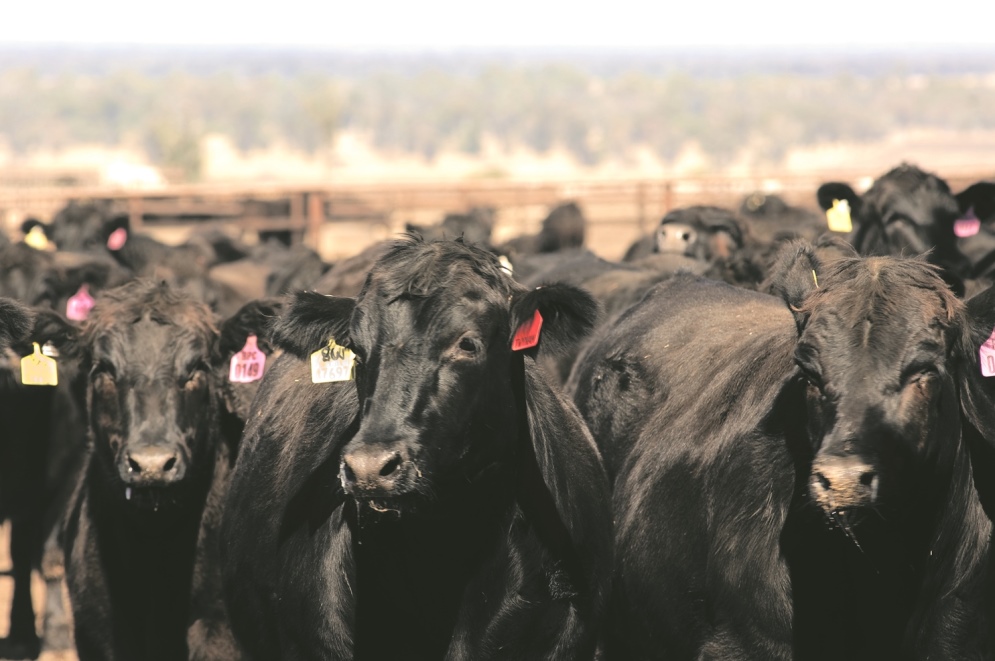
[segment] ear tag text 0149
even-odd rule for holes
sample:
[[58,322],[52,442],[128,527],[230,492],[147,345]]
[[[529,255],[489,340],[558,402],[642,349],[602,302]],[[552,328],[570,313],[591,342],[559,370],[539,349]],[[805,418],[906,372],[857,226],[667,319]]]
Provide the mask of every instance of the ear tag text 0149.
[[33,345],[33,354],[21,358],[21,380],[24,385],[47,386],[58,386],[58,370],[56,360],[43,354],[39,345],[36,341]]
[[77,293],[68,299],[67,304],[66,317],[71,320],[76,321],[83,321],[87,319],[90,312],[95,303],[93,297],[89,294],[88,285],[83,283]]
[[334,339],[330,339],[328,345],[311,354],[311,375],[313,383],[326,383],[348,381],[354,379],[354,368],[355,356],[352,351],[335,343]]
[[834,232],[847,233],[852,231],[852,224],[850,207],[848,200],[834,200],[832,208],[826,211],[826,216],[829,230]]
[[532,318],[522,323],[516,331],[512,343],[512,350],[517,351],[538,346],[543,319],[537,308]]
[[121,250],[127,242],[128,236],[127,229],[120,227],[113,231],[108,237],[106,246],[109,250],[115,252]]
[[979,352],[979,358],[982,376],[989,377],[995,376],[995,329],[991,335],[981,346]]
[[980,231],[981,223],[974,211],[974,207],[968,209],[965,215],[954,222],[953,230],[955,235],[960,238],[967,238],[975,235]]
[[262,379],[265,370],[266,354],[258,347],[256,334],[249,334],[244,347],[233,355],[230,363],[229,380],[233,383],[249,383]]

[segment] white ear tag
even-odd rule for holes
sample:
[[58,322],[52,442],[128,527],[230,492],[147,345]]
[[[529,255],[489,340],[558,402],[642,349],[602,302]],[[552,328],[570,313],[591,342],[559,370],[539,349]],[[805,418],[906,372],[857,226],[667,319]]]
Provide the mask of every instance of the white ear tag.
[[352,351],[335,343],[334,339],[330,339],[328,345],[311,354],[311,375],[313,383],[325,383],[346,381],[354,379],[354,368],[355,356]]

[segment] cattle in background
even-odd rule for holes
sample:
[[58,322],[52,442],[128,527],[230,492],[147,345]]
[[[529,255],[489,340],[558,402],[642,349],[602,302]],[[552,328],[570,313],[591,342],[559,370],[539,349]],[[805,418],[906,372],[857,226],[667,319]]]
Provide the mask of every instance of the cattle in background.
[[995,223],[995,182],[977,182],[956,195],[960,215],[954,226],[959,248],[965,254],[972,264],[972,277],[990,282],[995,279]]
[[474,207],[467,213],[450,213],[445,215],[440,224],[429,226],[421,226],[408,223],[405,229],[410,233],[417,233],[428,241],[463,238],[465,242],[487,247],[491,247],[491,237],[495,222],[496,213],[494,207]]
[[551,253],[561,251],[581,249],[584,245],[586,229],[586,220],[580,207],[574,202],[568,202],[554,207],[543,221],[539,233],[534,235],[523,235],[510,240],[496,248],[499,253],[508,257],[512,264],[517,264],[518,259],[539,253]]
[[778,195],[754,192],[743,199],[739,209],[739,217],[747,223],[751,237],[758,242],[766,244],[779,244],[792,239],[803,238],[815,242],[826,230],[826,220],[822,215],[806,208],[790,205]]
[[848,205],[852,226],[848,239],[861,255],[882,255],[911,256],[929,252],[929,261],[941,267],[945,279],[956,293],[964,294],[964,281],[971,276],[971,263],[959,249],[954,231],[954,223],[960,215],[958,203],[944,180],[913,165],[902,164],[878,178],[862,197],[847,184],[838,182],[824,183],[817,191],[818,204],[826,212],[842,201]]
[[821,252],[791,244],[770,281],[779,298],[685,276],[663,283],[587,346],[569,384],[613,475],[616,533],[614,590],[606,658],[689,659],[991,658],[990,525],[974,480],[992,481],[983,471],[972,479],[970,447],[989,447],[995,438],[995,386],[980,376],[978,350],[995,326],[995,291],[965,306],[954,298],[931,265],[919,260],[841,257],[838,245]]
[[[256,397],[225,506],[223,529],[226,596],[237,637],[252,658],[591,659],[607,589],[610,541],[607,481],[593,442],[575,409],[543,380],[535,358],[576,341],[590,326],[595,304],[584,292],[562,285],[529,291],[513,282],[492,254],[463,242],[427,243],[415,238],[397,242],[379,259],[357,300],[302,293],[293,298],[274,331],[274,342],[286,352],[270,370]],[[344,348],[355,353],[355,381],[313,384],[307,358],[324,347],[345,361]],[[544,319],[519,352],[511,347],[529,333],[515,332],[538,314]]]
[[266,308],[238,316],[222,325],[220,340],[211,311],[189,294],[159,282],[136,280],[101,295],[83,329],[79,361],[85,382],[90,448],[65,526],[66,566],[79,659],[221,659],[237,657],[221,598],[216,536],[220,505],[236,455],[240,423],[225,420],[238,412],[223,396],[221,381],[234,346],[251,332],[262,333],[253,320],[265,322]]

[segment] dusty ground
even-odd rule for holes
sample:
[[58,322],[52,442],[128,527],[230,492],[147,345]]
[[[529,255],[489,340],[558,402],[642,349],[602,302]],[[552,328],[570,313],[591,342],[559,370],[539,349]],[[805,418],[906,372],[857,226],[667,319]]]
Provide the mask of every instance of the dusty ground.
[[[0,636],[6,636],[9,628],[9,614],[13,588],[13,579],[8,576],[1,576],[0,581]],[[41,632],[45,590],[45,583],[37,573],[33,574],[32,592],[36,613],[38,613],[37,630]],[[4,524],[0,529],[0,571],[9,571],[11,567],[9,552],[9,524]],[[77,656],[74,651],[56,653],[52,652],[43,652],[39,659],[41,661],[77,661]],[[68,610],[68,596],[64,594],[64,598]]]

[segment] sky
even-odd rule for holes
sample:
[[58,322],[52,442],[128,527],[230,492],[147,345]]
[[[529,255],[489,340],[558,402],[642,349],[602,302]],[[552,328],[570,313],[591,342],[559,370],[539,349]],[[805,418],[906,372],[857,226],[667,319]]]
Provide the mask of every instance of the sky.
[[505,0],[487,3],[450,0],[337,0],[322,3],[311,0],[282,0],[256,3],[225,0],[169,0],[149,3],[130,0],[63,0],[29,1],[6,0],[0,15],[0,46],[39,44],[83,44],[202,45],[290,48],[300,47],[373,51],[434,51],[507,48],[592,48],[624,50],[705,46],[733,47],[848,48],[858,47],[911,48],[995,46],[995,3],[991,0],[945,0],[940,3],[851,0],[808,2],[797,0],[685,0],[681,1],[619,0],[584,2],[576,0]]

